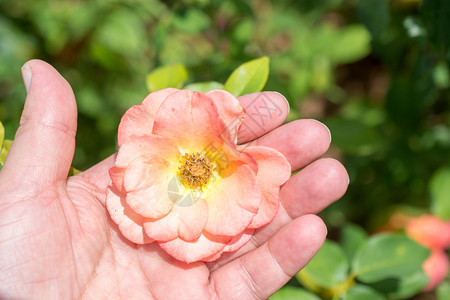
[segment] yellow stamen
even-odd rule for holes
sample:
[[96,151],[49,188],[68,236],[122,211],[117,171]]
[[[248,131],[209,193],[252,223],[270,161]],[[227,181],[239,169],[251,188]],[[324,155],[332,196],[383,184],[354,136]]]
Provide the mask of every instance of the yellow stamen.
[[210,180],[214,171],[216,170],[211,160],[204,154],[199,152],[191,154],[183,154],[180,158],[180,165],[178,168],[177,174],[181,182],[185,188],[191,189],[197,191],[202,191],[206,186]]

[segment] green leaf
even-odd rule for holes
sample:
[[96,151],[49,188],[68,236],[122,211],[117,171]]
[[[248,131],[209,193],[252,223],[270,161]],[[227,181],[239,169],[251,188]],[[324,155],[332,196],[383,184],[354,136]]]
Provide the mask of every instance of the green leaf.
[[71,167],[69,171],[68,177],[76,175],[82,172],[82,171],[79,170],[73,167]]
[[180,11],[179,13],[174,15],[173,20],[172,20],[174,28],[180,31],[189,33],[194,34],[205,30],[211,27],[210,22],[209,16],[201,10],[193,8],[189,9]]
[[349,261],[352,261],[357,250],[368,238],[368,234],[360,226],[350,223],[346,223],[342,229],[340,243],[346,256]]
[[444,220],[450,220],[450,167],[444,167],[435,172],[431,179],[429,187],[431,195],[431,210],[434,215],[438,216]]
[[4,163],[7,155],[11,146],[13,141],[11,140],[5,140],[4,139],[2,148],[0,152],[0,164],[2,167]]
[[435,84],[437,88],[444,89],[449,87],[450,85],[450,74],[449,69],[445,61],[441,61],[437,63],[433,69],[432,73],[434,81]]
[[212,90],[219,89],[223,89],[223,84],[215,81],[211,81],[207,82],[193,83],[185,86],[184,89],[204,93],[206,93]]
[[358,3],[358,15],[363,24],[365,25],[375,39],[379,38],[388,25],[390,19],[389,0],[360,0]]
[[450,282],[448,281],[443,281],[437,288],[437,296],[438,300],[450,300]]
[[4,127],[2,123],[0,121],[0,151],[1,149],[3,144],[4,136]]
[[361,299],[368,300],[385,300],[386,298],[381,294],[375,290],[365,285],[358,284],[353,286],[348,290],[347,290],[343,297],[340,299],[347,300],[363,300]]
[[257,59],[244,63],[234,70],[230,76],[225,83],[224,89],[229,92],[236,96],[240,96],[240,95],[258,92],[262,90],[268,78],[269,70],[269,57],[262,57]]
[[181,64],[177,64],[171,65],[161,67],[156,69],[147,75],[147,79],[146,80],[148,89],[152,92],[171,87],[176,88],[180,88],[185,81],[186,81],[188,77],[188,73],[186,68]]
[[369,285],[379,291],[383,292],[385,294],[391,299],[405,299],[411,297],[421,291],[426,285],[429,280],[428,276],[421,269],[420,271],[404,276],[400,278],[391,278],[380,281]]
[[324,288],[332,289],[340,285],[346,281],[348,277],[348,273],[349,265],[344,253],[341,248],[337,243],[328,240],[327,239],[317,254],[302,271],[297,274],[297,278],[302,282],[303,280],[310,281],[314,284]]
[[296,300],[300,299],[305,300],[320,300],[320,298],[314,294],[311,293],[303,289],[289,286],[285,286],[269,298],[271,300]]
[[107,49],[115,53],[123,55],[135,55],[139,53],[143,50],[146,40],[146,35],[144,28],[136,14],[129,10],[125,9],[117,10],[110,14],[106,15],[104,20],[98,27],[94,35],[94,41],[98,42]]
[[354,62],[364,57],[369,54],[371,49],[370,44],[370,35],[366,28],[361,25],[349,25],[332,34],[327,44],[329,44],[326,50],[329,58],[333,63],[338,64],[349,63]]
[[368,239],[361,247],[358,251],[353,262],[353,272],[358,280],[367,283],[371,283],[392,277],[397,278],[420,271],[425,260],[429,255],[430,251],[411,240],[402,234],[378,234]]

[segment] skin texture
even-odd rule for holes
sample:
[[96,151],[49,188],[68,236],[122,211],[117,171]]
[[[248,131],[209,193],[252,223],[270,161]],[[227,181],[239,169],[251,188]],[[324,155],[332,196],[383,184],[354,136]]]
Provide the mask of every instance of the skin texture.
[[[312,120],[295,121],[277,128],[286,118],[288,107],[281,95],[270,92],[262,93],[276,103],[280,112],[270,120],[250,139],[248,131],[238,134],[238,141],[275,148],[287,157],[294,171],[303,168],[285,184],[281,191],[282,205],[273,221],[257,231],[248,243],[236,252],[226,255],[215,263],[182,263],[171,258],[154,243],[142,246],[135,245],[122,238],[116,226],[108,216],[104,205],[106,190],[110,180],[107,170],[113,166],[114,155],[76,176],[67,178],[75,147],[76,118],[76,102],[69,84],[50,65],[34,59],[25,64],[24,71],[32,74],[31,81],[25,84],[29,90],[19,128],[13,145],[0,175],[0,298],[53,299],[180,299],[265,299],[279,289],[311,259],[321,246],[326,235],[326,228],[320,219],[313,215],[341,197],[348,186],[348,175],[341,164],[331,159],[318,159],[328,148],[330,141],[329,131],[320,123]],[[245,107],[256,95],[247,95],[239,98]],[[247,129],[256,125],[249,122]]]

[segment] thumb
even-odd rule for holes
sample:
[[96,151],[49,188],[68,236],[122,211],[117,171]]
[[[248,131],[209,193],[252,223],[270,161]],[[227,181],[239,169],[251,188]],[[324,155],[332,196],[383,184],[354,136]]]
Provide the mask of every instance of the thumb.
[[64,78],[50,65],[40,60],[31,60],[22,67],[22,73],[27,91],[27,96],[19,127],[1,173],[2,177],[1,183],[6,181],[13,187],[18,185],[27,187],[34,190],[41,190],[60,180],[66,179],[72,161],[75,145],[76,121],[77,115],[75,98],[70,86]]

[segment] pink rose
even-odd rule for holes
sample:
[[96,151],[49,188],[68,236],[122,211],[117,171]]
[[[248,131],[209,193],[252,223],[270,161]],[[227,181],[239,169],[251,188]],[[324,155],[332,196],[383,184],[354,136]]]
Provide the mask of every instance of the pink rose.
[[423,264],[423,268],[424,272],[428,275],[429,279],[428,283],[424,289],[424,291],[431,291],[441,283],[445,278],[449,270],[449,259],[445,251],[441,249],[433,249],[431,254]]
[[169,254],[178,260],[187,262],[216,260],[225,252],[236,251],[248,241],[256,229],[270,222],[276,214],[279,206],[279,189],[290,177],[291,167],[283,155],[271,148],[260,146],[236,146],[238,128],[245,116],[245,111],[236,98],[227,92],[220,90],[212,91],[206,94],[171,88],[152,93],[139,105],[131,107],[123,116],[118,131],[119,148],[114,167],[110,169],[111,185],[108,191],[106,205],[112,218],[125,238],[137,244],[157,243]]
[[450,221],[444,221],[433,215],[425,214],[421,216],[413,219],[407,224],[405,229],[408,236],[420,244],[428,248],[433,249],[447,249],[450,245]]

